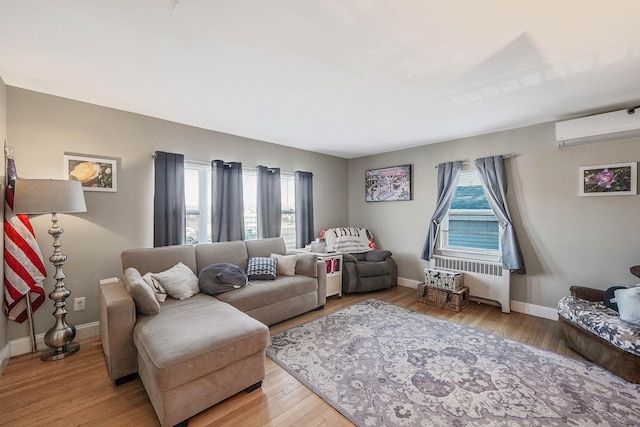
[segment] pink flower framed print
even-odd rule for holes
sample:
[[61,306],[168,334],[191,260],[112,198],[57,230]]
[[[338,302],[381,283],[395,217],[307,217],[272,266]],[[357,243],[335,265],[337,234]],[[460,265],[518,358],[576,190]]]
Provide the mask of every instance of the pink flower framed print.
[[621,195],[637,195],[637,162],[625,163],[580,167],[579,196],[598,196]]

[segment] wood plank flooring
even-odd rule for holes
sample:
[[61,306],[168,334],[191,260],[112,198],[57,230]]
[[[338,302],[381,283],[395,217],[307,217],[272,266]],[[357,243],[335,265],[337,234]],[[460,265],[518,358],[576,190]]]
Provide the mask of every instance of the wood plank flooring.
[[[80,352],[66,359],[53,362],[42,362],[37,354],[22,355],[11,359],[0,380],[0,426],[92,426],[159,426],[156,416],[139,379],[115,387],[109,379],[99,338],[82,341]],[[262,388],[251,393],[241,392],[190,419],[189,426],[352,426],[348,420],[267,357],[265,378]],[[557,322],[518,313],[503,314],[500,309],[491,305],[472,303],[459,314],[417,302],[414,289],[399,287],[375,293],[346,295],[341,299],[330,297],[324,310],[311,312],[270,327],[273,334],[370,298],[377,298],[438,317],[572,357],[581,358],[559,340]]]

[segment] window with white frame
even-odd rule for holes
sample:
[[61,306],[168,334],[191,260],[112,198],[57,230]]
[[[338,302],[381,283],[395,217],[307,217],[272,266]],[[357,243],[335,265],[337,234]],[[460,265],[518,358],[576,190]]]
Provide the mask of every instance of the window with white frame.
[[443,254],[462,257],[468,256],[477,257],[500,258],[500,230],[498,221],[494,214],[484,193],[480,179],[476,169],[461,171],[456,191],[451,206],[440,227],[439,248]]
[[186,231],[186,244],[194,244],[211,241],[211,220],[210,197],[210,165],[205,163],[185,162],[184,168],[185,178]]
[[[185,191],[186,213],[186,244],[193,244],[211,241],[211,213],[210,190],[210,164],[185,160]],[[288,173],[281,173],[282,215],[282,228],[281,235],[285,241],[287,248],[295,248],[296,244],[295,221],[295,197],[294,174]],[[257,175],[255,169],[243,169],[243,193],[245,240],[257,239]]]

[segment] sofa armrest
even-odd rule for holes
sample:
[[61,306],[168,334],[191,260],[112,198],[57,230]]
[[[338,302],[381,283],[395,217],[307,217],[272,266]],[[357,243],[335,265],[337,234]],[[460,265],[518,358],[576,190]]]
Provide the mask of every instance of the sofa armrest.
[[327,279],[326,264],[323,260],[317,260],[317,271],[318,293],[318,303],[317,307],[323,307],[326,302],[326,283]]
[[348,253],[344,253],[343,256],[343,262],[357,262],[357,258],[353,255]]
[[570,287],[570,291],[572,296],[578,298],[593,302],[598,302],[604,300],[604,291],[599,289],[592,288],[580,286],[574,286],[576,285]]
[[137,372],[137,352],[133,340],[133,332],[136,320],[136,311],[134,301],[121,281],[106,283],[99,285],[100,309],[100,337],[111,380],[116,381]]

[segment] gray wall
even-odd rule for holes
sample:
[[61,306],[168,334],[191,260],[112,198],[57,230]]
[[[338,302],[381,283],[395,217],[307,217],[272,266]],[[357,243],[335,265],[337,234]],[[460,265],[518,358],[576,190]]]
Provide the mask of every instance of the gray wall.
[[[347,219],[347,160],[210,131],[16,88],[8,86],[8,138],[14,150],[19,177],[25,178],[62,178],[63,154],[68,152],[120,158],[117,193],[85,192],[88,213],[73,215],[60,215],[60,225],[65,231],[62,237],[62,250],[69,257],[64,266],[65,282],[72,294],[68,302],[70,324],[78,325],[98,321],[98,280],[121,275],[120,253],[125,249],[153,246],[153,165],[151,154],[156,150],[183,153],[186,159],[206,161],[217,159],[242,162],[244,166],[253,167],[261,164],[292,172],[296,170],[311,171],[314,175],[315,220],[316,235],[323,228],[345,223]],[[50,226],[50,215],[31,218],[37,238],[46,259],[52,252],[52,238],[46,233]],[[34,313],[36,334],[43,333],[53,325],[52,302],[48,299],[44,306]],[[7,340],[29,336],[26,325],[9,322]],[[73,297],[86,296],[86,312],[72,312]],[[53,287],[54,281],[49,276],[44,286],[48,294]],[[45,259],[50,276],[53,268]]]
[[[554,123],[540,125],[361,158],[351,161],[349,167],[349,225],[371,228],[381,248],[392,250],[399,265],[399,276],[422,281],[423,270],[429,264],[419,259],[437,196],[435,164],[446,161],[469,160],[490,155],[509,154],[513,156],[507,162],[509,185],[508,199],[528,272],[526,276],[512,275],[511,294],[513,300],[554,308],[559,298],[567,294],[570,284],[580,284],[604,289],[613,284],[637,284],[640,280],[629,273],[629,267],[640,263],[640,220],[640,196],[578,197],[578,183],[579,167],[640,160],[640,138],[584,145],[559,149],[556,144]],[[365,203],[364,198],[364,174],[366,169],[412,163],[414,171],[414,199],[406,202]]]
[[[0,76],[0,142],[5,143],[7,134],[7,93],[6,86]],[[0,352],[4,348],[7,343],[6,333],[8,320],[4,314],[4,287],[0,293],[0,305],[2,308],[2,314],[0,317]],[[0,194],[2,197],[2,201],[0,209],[0,222],[4,227],[4,200],[5,172],[6,164],[4,160],[0,168],[0,184],[2,187]],[[4,278],[4,264],[3,261],[0,265],[0,277]],[[0,250],[4,251],[4,239],[0,239]]]

